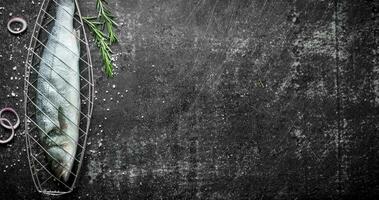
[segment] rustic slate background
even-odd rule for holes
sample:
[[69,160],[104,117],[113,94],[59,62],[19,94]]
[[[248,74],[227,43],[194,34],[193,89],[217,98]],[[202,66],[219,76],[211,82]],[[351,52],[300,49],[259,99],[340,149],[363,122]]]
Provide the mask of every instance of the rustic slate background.
[[[378,1],[369,0],[201,0],[109,0],[109,6],[118,19],[120,43],[113,47],[115,52],[116,76],[112,79],[105,78],[97,49],[92,45],[97,93],[87,151],[79,182],[73,193],[57,199],[296,199],[371,199],[379,195],[379,80],[378,49],[379,36]],[[1,30],[0,107],[11,106],[22,112],[24,60],[31,32],[41,1],[2,0],[0,4]],[[51,199],[36,192],[29,172],[21,126],[11,144],[0,145],[0,199]],[[8,33],[5,27],[10,16],[24,16],[29,23],[28,33],[15,37]],[[86,15],[94,14],[95,0],[80,0],[81,10]]]

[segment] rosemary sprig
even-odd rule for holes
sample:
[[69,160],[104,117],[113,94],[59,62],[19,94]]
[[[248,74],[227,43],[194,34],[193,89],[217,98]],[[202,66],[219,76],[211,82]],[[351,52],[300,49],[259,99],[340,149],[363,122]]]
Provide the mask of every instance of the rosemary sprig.
[[96,8],[98,12],[97,17],[83,17],[84,21],[88,26],[93,35],[103,61],[104,69],[105,72],[108,77],[113,77],[113,63],[111,57],[113,52],[109,46],[119,41],[116,34],[114,30],[117,26],[116,22],[114,21],[114,17],[106,6],[107,3],[106,0],[96,0]]
[[[96,7],[98,11],[98,18],[100,18],[102,22],[103,21],[107,31],[110,44],[116,43],[118,40],[118,39],[113,29],[115,27],[117,27],[117,23],[114,20],[115,16],[113,16],[109,10],[105,5],[108,2],[105,0],[97,0],[96,5]],[[104,27],[103,28],[104,30]]]

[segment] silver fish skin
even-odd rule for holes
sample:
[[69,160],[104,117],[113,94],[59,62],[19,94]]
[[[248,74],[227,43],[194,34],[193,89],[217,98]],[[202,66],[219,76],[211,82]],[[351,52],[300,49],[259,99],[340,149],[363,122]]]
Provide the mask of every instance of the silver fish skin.
[[57,5],[56,14],[56,20],[47,41],[46,46],[43,51],[38,73],[37,86],[38,91],[36,101],[37,108],[36,117],[36,122],[40,129],[40,140],[46,151],[45,154],[48,160],[50,170],[59,178],[67,182],[70,176],[76,155],[79,132],[80,108],[80,94],[79,65],[80,47],[79,49],[78,33],[74,31],[73,24],[73,17],[75,9],[75,5],[74,0],[58,0],[59,5]]

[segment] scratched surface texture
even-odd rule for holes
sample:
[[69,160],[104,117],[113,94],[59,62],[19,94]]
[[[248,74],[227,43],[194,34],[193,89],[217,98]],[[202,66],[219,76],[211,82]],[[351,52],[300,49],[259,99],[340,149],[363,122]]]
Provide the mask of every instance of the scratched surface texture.
[[[102,71],[98,52],[93,43],[91,47],[95,70],[96,98],[87,151],[77,186],[73,193],[56,199],[283,199],[373,199],[379,195],[379,67],[378,59],[379,2],[372,0],[201,0],[109,0],[109,6],[117,17],[120,43],[114,46],[115,77],[107,79]],[[24,61],[32,27],[41,1],[1,0],[0,5],[1,28],[0,107],[12,106],[22,115]],[[0,199],[51,199],[36,192],[29,172],[22,127],[17,130],[15,139],[9,144],[0,146]],[[4,28],[11,16],[24,16],[30,24],[26,34],[14,37]],[[95,0],[79,0],[84,15],[94,15]],[[4,138],[4,129],[0,133]]]

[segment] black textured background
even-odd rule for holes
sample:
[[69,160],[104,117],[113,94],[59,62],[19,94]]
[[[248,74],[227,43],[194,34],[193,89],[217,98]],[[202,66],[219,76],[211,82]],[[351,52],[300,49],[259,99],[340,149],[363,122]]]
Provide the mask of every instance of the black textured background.
[[[379,194],[379,78],[378,49],[379,35],[378,1],[367,0],[137,0],[109,0],[109,6],[118,19],[120,44],[113,47],[117,75],[112,79],[107,79],[102,71],[98,51],[92,46],[97,93],[87,150],[79,181],[73,193],[57,199],[301,199],[374,199]],[[39,9],[39,0],[1,0],[0,5],[0,53],[0,107],[11,106],[22,114],[24,61],[32,27]],[[36,192],[29,171],[21,127],[12,143],[0,146],[0,199],[50,199]],[[17,37],[8,33],[5,27],[11,16],[25,16],[30,26],[26,34]],[[79,0],[84,15],[94,14],[95,0]]]

